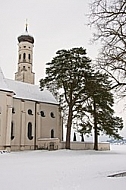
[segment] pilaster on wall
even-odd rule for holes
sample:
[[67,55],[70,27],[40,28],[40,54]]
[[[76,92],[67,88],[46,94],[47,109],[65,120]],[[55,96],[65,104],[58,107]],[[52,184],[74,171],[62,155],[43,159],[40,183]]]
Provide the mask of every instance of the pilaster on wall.
[[37,146],[37,142],[38,138],[40,138],[41,131],[40,130],[40,104],[38,103],[36,103],[36,144]]
[[11,143],[11,129],[12,115],[13,100],[13,98],[11,94],[8,94],[7,97],[7,116],[6,131],[6,141],[5,146],[8,151],[10,151]]
[[21,150],[24,150],[25,146],[25,140],[24,135],[25,137],[25,126],[26,118],[25,107],[25,103],[23,100],[21,103]]

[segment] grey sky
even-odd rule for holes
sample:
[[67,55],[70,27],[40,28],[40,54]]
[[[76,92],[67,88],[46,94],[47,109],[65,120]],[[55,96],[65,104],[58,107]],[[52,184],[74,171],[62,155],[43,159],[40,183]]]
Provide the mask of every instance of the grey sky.
[[[30,34],[34,36],[35,40],[34,48],[33,67],[33,71],[36,73],[35,78],[36,84],[39,84],[39,80],[45,75],[45,64],[51,60],[55,55],[56,51],[60,49],[69,49],[73,47],[79,47],[81,46],[87,49],[87,55],[93,60],[97,56],[98,52],[98,45],[91,45],[90,40],[92,36],[92,32],[90,28],[86,26],[87,22],[86,14],[89,12],[89,8],[88,4],[91,0],[0,0],[0,65],[4,74],[6,78],[14,79],[14,74],[17,70],[17,65],[18,45],[17,37],[24,32],[26,19],[28,19],[28,30]],[[117,104],[116,109],[119,113],[124,119],[124,112]]]

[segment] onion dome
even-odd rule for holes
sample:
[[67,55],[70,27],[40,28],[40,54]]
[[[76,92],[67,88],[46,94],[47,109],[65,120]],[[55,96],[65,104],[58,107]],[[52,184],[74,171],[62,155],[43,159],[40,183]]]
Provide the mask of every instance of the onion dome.
[[33,44],[34,42],[34,38],[30,35],[29,35],[27,27],[27,23],[26,26],[25,33],[24,33],[18,37],[18,42],[20,43],[21,42],[25,42],[26,41]]

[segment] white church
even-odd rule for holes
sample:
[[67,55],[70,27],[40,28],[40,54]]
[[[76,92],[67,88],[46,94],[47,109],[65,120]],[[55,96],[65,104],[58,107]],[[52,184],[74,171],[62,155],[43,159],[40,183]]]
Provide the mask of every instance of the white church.
[[[65,148],[65,142],[63,142],[63,126],[60,108],[59,104],[51,93],[47,90],[40,91],[39,86],[35,85],[34,82],[35,73],[32,71],[33,61],[33,54],[34,40],[33,36],[29,35],[26,25],[25,33],[18,37],[18,70],[15,74],[15,80],[8,79],[4,77],[4,76],[2,71],[0,67],[0,151],[9,151],[32,150],[43,149],[54,150],[61,149]],[[71,149],[80,150],[93,149],[93,142],[71,142]],[[98,143],[99,150],[109,150],[111,145],[104,143]]]
[[62,121],[58,103],[51,93],[48,90],[40,91],[39,86],[35,85],[34,82],[35,73],[32,71],[33,61],[33,56],[34,38],[29,34],[27,28],[27,24],[25,33],[18,37],[18,70],[15,74],[15,80],[11,80],[4,77],[1,68],[0,71],[0,150],[6,150],[11,151],[24,150],[47,149],[53,148],[54,149],[59,149],[59,144],[63,137]]

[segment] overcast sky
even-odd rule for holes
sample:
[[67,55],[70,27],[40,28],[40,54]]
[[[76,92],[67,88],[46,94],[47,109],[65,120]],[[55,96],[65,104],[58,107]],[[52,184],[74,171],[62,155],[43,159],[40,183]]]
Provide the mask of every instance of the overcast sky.
[[[18,60],[18,45],[17,37],[25,31],[25,27],[26,19],[28,20],[28,29],[29,33],[33,36],[35,40],[34,49],[33,66],[33,70],[35,73],[35,83],[38,84],[40,79],[45,76],[46,63],[52,60],[55,55],[56,51],[60,49],[69,49],[75,47],[82,47],[86,48],[87,52],[87,56],[94,60],[98,53],[99,45],[91,45],[90,40],[92,36],[92,30],[86,25],[88,21],[86,14],[90,13],[89,12],[89,4],[90,0],[0,0],[0,65],[4,74],[6,78],[14,79],[14,74],[17,70]],[[117,105],[115,110],[121,110],[119,115],[124,115],[124,111]]]

